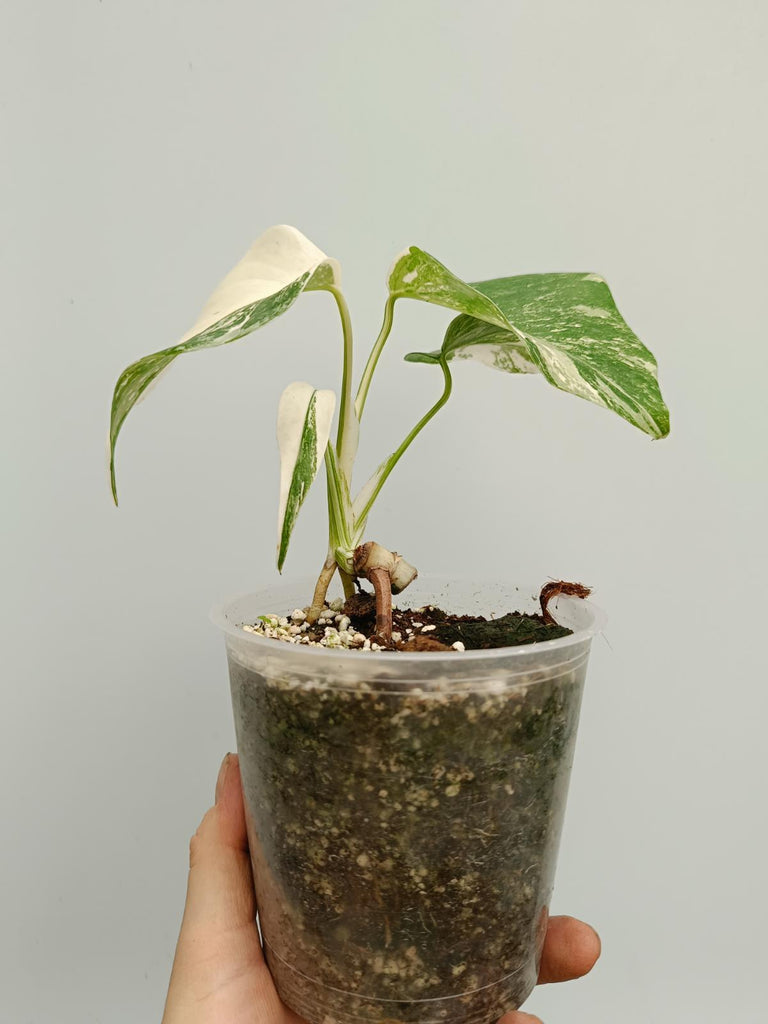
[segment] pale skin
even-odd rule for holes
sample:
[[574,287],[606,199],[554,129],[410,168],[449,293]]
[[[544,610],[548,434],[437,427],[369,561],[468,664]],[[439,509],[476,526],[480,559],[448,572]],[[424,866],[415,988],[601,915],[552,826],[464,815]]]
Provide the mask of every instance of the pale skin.
[[[247,841],[239,768],[236,755],[228,754],[222,764],[217,781],[214,806],[207,812],[190,843],[190,865],[186,902],[162,1024],[306,1024],[280,1001],[263,956],[255,921],[256,906]],[[539,979],[540,983],[569,981],[589,973],[600,955],[600,940],[591,926],[569,917],[554,917],[549,920]],[[525,1012],[505,1014],[500,1024],[536,1024],[540,1019]]]

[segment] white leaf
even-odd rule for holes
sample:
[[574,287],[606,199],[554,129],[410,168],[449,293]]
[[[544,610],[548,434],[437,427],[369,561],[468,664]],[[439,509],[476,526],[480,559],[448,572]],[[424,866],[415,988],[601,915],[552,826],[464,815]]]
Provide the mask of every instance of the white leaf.
[[116,442],[125,418],[147,389],[178,356],[184,353],[229,344],[263,326],[287,310],[303,291],[339,286],[340,272],[337,261],[328,257],[294,227],[280,225],[269,229],[260,236],[245,255],[214,291],[194,325],[176,345],[146,356],[127,367],[120,376],[114,389],[110,427],[110,467],[113,495],[117,501],[114,462]]
[[[313,275],[325,286],[332,284],[338,286],[340,279],[340,269],[337,261],[328,257],[296,228],[286,225],[279,225],[270,228],[259,237],[240,261],[220,283],[208,300],[194,325],[180,341],[185,342],[231,315],[275,294],[305,275],[309,275],[305,289],[316,287],[312,280]],[[322,273],[326,267],[329,273]]]

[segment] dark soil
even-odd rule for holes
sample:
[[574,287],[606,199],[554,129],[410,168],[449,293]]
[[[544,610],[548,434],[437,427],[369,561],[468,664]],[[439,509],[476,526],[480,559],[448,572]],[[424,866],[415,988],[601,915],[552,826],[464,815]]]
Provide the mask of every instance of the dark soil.
[[[422,674],[404,672],[405,689],[353,672],[342,680],[321,671],[283,668],[277,656],[245,665],[230,653],[230,678],[257,898],[267,960],[283,1001],[311,1024],[491,1024],[524,1000],[535,983],[546,923],[586,665],[586,647],[575,647],[567,659],[542,650],[525,669],[495,668],[476,671],[454,689],[422,684]],[[510,613],[494,619],[451,615],[436,607],[394,611],[395,650],[443,650],[460,640],[468,650],[515,646],[565,636],[571,631],[545,621],[548,598],[566,592],[560,584],[542,596],[542,616]],[[376,625],[373,597],[358,593],[343,609],[359,632],[371,636]]]
[[[391,644],[391,649],[404,651],[448,650],[457,642],[462,642],[467,650],[492,649],[540,642],[570,635],[572,631],[551,621],[547,623],[542,615],[511,612],[497,618],[488,619],[481,616],[457,615],[448,613],[435,606],[429,605],[419,609],[393,609],[393,632],[400,635],[400,640]],[[343,612],[350,617],[352,625],[367,637],[373,635],[375,624],[375,603],[372,595],[360,593],[348,600]]]
[[[313,1024],[436,1024],[488,1024],[521,1003],[533,985],[544,931],[583,681],[583,667],[531,674],[530,682],[475,692],[439,693],[336,690],[260,674],[231,661],[230,671],[252,854],[268,962],[284,1001]],[[482,630],[490,624],[471,620],[455,625]]]

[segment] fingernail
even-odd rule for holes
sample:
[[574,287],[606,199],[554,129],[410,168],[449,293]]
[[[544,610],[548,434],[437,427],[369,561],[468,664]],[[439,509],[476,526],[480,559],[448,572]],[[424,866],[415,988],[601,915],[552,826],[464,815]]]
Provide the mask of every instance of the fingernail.
[[231,758],[231,754],[227,753],[222,762],[219,771],[216,784],[215,793],[215,802],[218,803],[223,789]]

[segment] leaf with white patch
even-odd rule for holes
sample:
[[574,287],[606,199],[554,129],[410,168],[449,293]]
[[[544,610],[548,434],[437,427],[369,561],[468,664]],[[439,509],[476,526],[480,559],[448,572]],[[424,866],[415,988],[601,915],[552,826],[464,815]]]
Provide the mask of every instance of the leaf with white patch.
[[181,354],[228,344],[263,326],[287,310],[303,291],[338,287],[340,276],[338,263],[327,256],[294,227],[279,225],[264,232],[212,294],[194,325],[176,345],[142,358],[125,369],[118,379],[113,396],[110,427],[110,472],[113,497],[117,503],[115,475],[115,448],[118,436],[127,415],[157,377]]
[[436,259],[416,246],[411,246],[396,258],[389,272],[388,283],[390,294],[393,299],[408,298],[442,306],[508,330],[512,329],[503,314],[494,301],[475,287],[461,280]]
[[[416,363],[439,364],[442,355],[449,360],[474,359],[492,367],[512,373],[538,373],[538,366],[531,361],[525,339],[510,330],[491,325],[470,317],[460,316],[451,322],[442,349],[431,353],[413,352],[405,356],[406,361]],[[452,333],[455,324],[461,329]]]
[[329,440],[336,398],[333,391],[316,389],[306,382],[295,382],[287,387],[281,397],[278,410],[277,433],[281,468],[277,563],[281,572],[286,557],[290,538],[301,506],[323,460]]
[[[551,385],[611,410],[655,439],[669,434],[669,414],[659,389],[656,360],[623,319],[604,280],[596,274],[556,273],[517,276],[476,283],[474,287],[492,300],[514,330],[514,334],[470,316],[458,316],[448,327],[441,351],[447,360],[473,358],[505,372],[540,372]],[[405,358],[415,362],[436,362],[440,353],[411,353]]]

